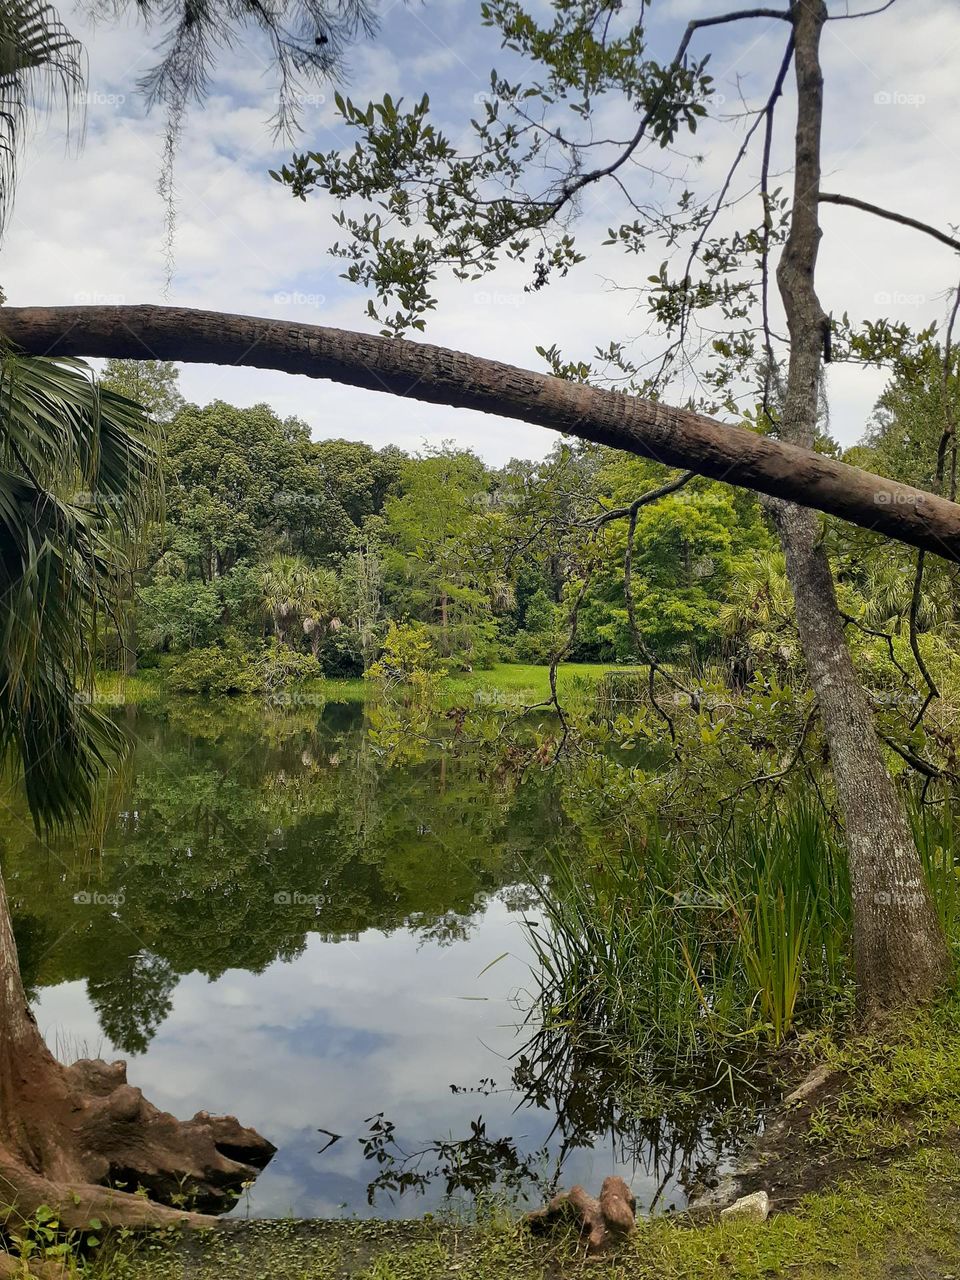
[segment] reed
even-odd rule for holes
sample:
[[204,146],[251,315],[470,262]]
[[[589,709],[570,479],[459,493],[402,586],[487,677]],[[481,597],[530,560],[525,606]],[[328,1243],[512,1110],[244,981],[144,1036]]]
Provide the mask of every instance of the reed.
[[535,955],[538,1012],[553,1029],[566,1029],[579,1038],[622,1045],[678,1065],[746,1050],[779,1046],[800,1020],[822,1012],[849,988],[848,957],[850,898],[842,847],[822,813],[801,799],[783,812],[759,810],[725,825],[705,824],[697,833],[667,832],[652,826],[641,839],[584,864],[561,847],[548,852],[548,877],[541,890],[540,918],[527,924]]

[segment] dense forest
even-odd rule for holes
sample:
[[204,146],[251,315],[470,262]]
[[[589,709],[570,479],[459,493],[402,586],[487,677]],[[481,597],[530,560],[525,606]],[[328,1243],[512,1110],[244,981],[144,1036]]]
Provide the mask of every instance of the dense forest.
[[[130,673],[158,667],[179,692],[283,696],[288,689],[316,677],[404,679],[416,668],[439,672],[480,671],[499,663],[546,664],[556,661],[645,668],[651,657],[666,677],[682,670],[685,681],[742,691],[751,681],[802,687],[802,663],[782,554],[756,496],[598,446],[560,442],[542,463],[517,460],[497,469],[452,443],[415,456],[341,439],[312,439],[304,422],[280,419],[266,404],[242,409],[218,401],[203,408],[183,403],[171,364],[114,360],[107,363],[103,385],[147,404],[162,435],[162,503],[145,535],[128,596],[129,627],[104,627],[100,651],[102,668]],[[917,601],[910,555],[875,535],[830,521],[824,532],[835,558],[844,622],[895,750],[929,777],[953,764],[951,727],[929,719],[913,723],[932,686],[956,687],[954,569],[941,561],[928,564]],[[943,407],[942,352],[931,343],[897,372],[847,461],[921,487],[935,482]],[[956,401],[955,374],[946,391]]]

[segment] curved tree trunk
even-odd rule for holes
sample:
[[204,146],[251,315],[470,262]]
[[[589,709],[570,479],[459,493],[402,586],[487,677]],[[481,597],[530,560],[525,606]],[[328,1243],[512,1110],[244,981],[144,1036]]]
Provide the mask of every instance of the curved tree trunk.
[[423,401],[486,412],[531,423],[827,512],[950,559],[960,560],[960,506],[934,494],[863,471],[794,443],[778,440],[683,409],[567,381],[428,344],[281,321],[180,308],[147,306],[83,306],[42,308],[0,308],[0,335],[29,354],[169,359],[181,362],[250,366],[300,374]]
[[[871,711],[846,643],[830,567],[814,513],[790,503],[770,503],[783,546],[809,678],[817,700],[844,822],[854,910],[854,957],[860,1005],[866,1015],[929,999],[949,979],[950,963],[946,942],[929,891],[901,798],[885,766]],[[814,286],[820,234],[818,211],[823,85],[818,46],[827,8],[822,0],[792,0],[798,100],[794,201],[790,233],[777,273],[786,311],[791,344],[787,387],[781,431],[786,441],[809,448],[813,443],[818,414],[822,349],[827,321]]]
[[[0,875],[0,1207],[0,1222],[27,1221],[41,1204],[55,1209],[64,1227],[84,1229],[94,1217],[106,1226],[207,1225],[216,1220],[203,1215],[220,1213],[232,1207],[244,1183],[254,1179],[275,1152],[271,1144],[230,1117],[213,1117],[201,1112],[185,1123],[155,1108],[126,1080],[125,1063],[82,1060],[66,1068],[51,1055],[31,1014],[22,985],[6,892]],[[191,1212],[166,1206],[182,1195]]]

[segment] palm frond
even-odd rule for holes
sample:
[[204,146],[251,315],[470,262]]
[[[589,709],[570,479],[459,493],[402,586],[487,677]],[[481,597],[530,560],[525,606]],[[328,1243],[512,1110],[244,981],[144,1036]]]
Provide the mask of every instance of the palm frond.
[[83,362],[7,355],[0,360],[0,751],[5,763],[21,767],[31,810],[38,823],[59,825],[90,810],[98,776],[115,761],[122,739],[115,725],[97,710],[91,699],[93,650],[98,619],[104,611],[115,613],[129,578],[129,553],[150,514],[157,489],[153,424],[131,400],[99,388]]
[[12,208],[17,164],[23,142],[24,128],[32,112],[41,111],[52,102],[60,101],[69,112],[77,103],[85,82],[85,65],[82,47],[62,23],[56,10],[42,0],[0,0],[0,232]]

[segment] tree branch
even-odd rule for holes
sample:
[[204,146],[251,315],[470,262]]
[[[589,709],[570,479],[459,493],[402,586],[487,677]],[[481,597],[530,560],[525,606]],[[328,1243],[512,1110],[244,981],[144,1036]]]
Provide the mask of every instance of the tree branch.
[[953,561],[960,561],[960,507],[940,496],[862,470],[810,450],[693,411],[553,377],[433,345],[290,322],[171,307],[139,306],[95,306],[51,308],[0,308],[0,337],[34,355],[171,359],[182,362],[267,368],[532,423],[561,433],[621,450],[829,513]]
[[636,499],[630,506],[613,509],[605,512],[590,523],[591,528],[598,529],[615,520],[623,518],[628,518],[634,521],[639,510],[643,507],[682,488],[697,476],[695,471],[687,471],[680,476],[655,489],[646,492]]
[[[667,91],[666,86],[655,103],[646,110],[633,137],[618,157],[608,165],[582,175],[564,188],[552,207],[554,215],[581,190],[592,183],[617,172],[631,157],[645,137],[647,129],[662,104]],[[757,7],[690,21],[669,68],[672,73],[680,68],[692,38],[698,30],[742,20],[766,18],[791,22],[790,11],[765,7]],[[665,85],[671,83],[667,77]]]
[[852,207],[921,232],[933,238],[960,253],[960,241],[930,225],[913,218],[883,208],[857,198],[831,193],[820,192],[818,198],[820,202]]

